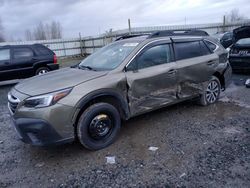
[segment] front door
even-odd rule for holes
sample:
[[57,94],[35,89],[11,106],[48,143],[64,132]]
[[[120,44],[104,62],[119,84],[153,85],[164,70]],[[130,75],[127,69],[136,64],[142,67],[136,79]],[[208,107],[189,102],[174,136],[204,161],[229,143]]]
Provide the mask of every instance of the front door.
[[11,62],[11,56],[10,49],[8,48],[3,48],[1,49],[0,50],[0,81],[3,81],[13,79],[15,75],[14,76],[13,69]]
[[169,104],[177,100],[176,96],[177,88],[177,73],[176,64],[173,60],[173,55],[172,46],[170,42],[157,42],[149,45],[142,50],[133,60],[127,67],[126,71],[126,75],[128,88],[128,97],[130,108],[131,114],[132,116],[138,114],[158,108],[164,105]]

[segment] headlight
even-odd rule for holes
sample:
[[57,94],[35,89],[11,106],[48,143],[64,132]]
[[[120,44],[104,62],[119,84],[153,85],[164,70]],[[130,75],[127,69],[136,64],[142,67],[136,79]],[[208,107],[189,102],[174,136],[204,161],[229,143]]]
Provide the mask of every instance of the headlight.
[[67,88],[69,89],[66,89],[51,93],[43,95],[32,97],[29,98],[24,101],[24,105],[25,107],[34,108],[40,108],[50,106],[54,104],[60,100],[61,99],[65,97],[71,92],[72,88]]

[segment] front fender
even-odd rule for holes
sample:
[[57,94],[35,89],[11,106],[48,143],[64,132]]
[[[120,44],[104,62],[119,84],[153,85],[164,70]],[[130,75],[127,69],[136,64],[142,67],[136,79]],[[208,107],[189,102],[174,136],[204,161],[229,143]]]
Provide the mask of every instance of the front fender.
[[119,105],[121,105],[123,112],[124,110],[125,119],[127,119],[130,117],[130,113],[128,103],[126,99],[126,95],[124,95],[120,92],[116,90],[112,89],[101,89],[94,91],[85,96],[77,103],[76,108],[77,109],[74,115],[74,119],[77,117],[80,111],[80,109],[82,109],[91,101],[100,97],[105,97],[105,96],[109,97],[113,97],[114,98],[118,101],[119,101]]

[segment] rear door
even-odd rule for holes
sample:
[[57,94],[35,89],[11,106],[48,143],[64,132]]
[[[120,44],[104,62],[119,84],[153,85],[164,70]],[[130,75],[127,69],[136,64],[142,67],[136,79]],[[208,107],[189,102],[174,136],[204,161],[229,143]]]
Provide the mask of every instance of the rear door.
[[143,49],[127,67],[126,75],[128,88],[128,96],[131,114],[133,115],[142,113],[146,111],[152,110],[160,106],[168,104],[176,101],[177,82],[176,71],[176,64],[173,60],[172,51],[172,46],[170,42],[156,42],[149,45]]
[[215,72],[217,66],[219,62],[219,58],[217,54],[211,52],[202,40],[198,40],[184,41],[175,40],[174,45],[175,54],[177,67],[178,71],[178,98],[186,98],[194,96],[199,94],[203,89],[203,84],[210,79]]
[[34,75],[33,65],[34,61],[33,56],[34,58],[34,53],[32,49],[28,47],[17,47],[12,49],[12,57],[13,57],[12,61],[12,65],[15,66],[16,72],[19,78],[26,78],[31,76]]

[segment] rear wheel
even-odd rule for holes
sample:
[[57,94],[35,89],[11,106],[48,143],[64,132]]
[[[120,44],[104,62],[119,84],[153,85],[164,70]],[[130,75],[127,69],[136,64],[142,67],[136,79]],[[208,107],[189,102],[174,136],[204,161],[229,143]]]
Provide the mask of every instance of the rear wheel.
[[200,98],[200,104],[204,106],[215,103],[219,98],[221,90],[221,86],[220,82],[217,77],[213,76],[209,81],[206,86],[205,86],[202,94]]
[[77,128],[77,135],[80,142],[83,146],[91,150],[98,150],[106,147],[113,143],[116,138],[118,134],[120,129],[121,123],[120,115],[117,109],[113,106],[107,103],[97,103],[87,108],[81,116],[78,123]]
[[36,70],[36,75],[40,75],[48,73],[50,71],[49,68],[45,67],[41,67]]

